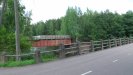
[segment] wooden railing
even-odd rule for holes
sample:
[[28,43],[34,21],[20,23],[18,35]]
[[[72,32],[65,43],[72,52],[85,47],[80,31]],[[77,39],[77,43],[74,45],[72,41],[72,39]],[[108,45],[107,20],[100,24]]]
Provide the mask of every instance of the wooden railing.
[[[62,42],[62,44],[60,44],[59,49],[55,50],[45,51],[36,50],[34,53],[22,54],[18,56],[22,57],[33,56],[34,59],[36,63],[38,63],[42,62],[41,55],[42,54],[46,53],[45,54],[53,52],[57,52],[56,53],[60,59],[64,58],[68,55],[79,55],[83,54],[97,51],[106,49],[119,46],[127,44],[133,43],[133,38],[118,38],[120,39],[115,39],[103,40],[95,41],[91,40],[90,42],[81,42],[77,41],[76,43],[72,43],[68,48],[65,48],[65,46]],[[8,55],[7,53],[3,52],[0,56],[0,60],[2,63],[6,63],[7,62],[9,57],[14,57],[14,59],[17,55]]]

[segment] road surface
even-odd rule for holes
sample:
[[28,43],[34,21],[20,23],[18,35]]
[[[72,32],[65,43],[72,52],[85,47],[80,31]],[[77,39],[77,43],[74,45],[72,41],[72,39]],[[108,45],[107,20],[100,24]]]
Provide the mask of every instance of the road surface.
[[100,51],[83,55],[77,56],[72,57],[47,63],[40,64],[27,66],[23,67],[11,68],[0,68],[0,75],[133,75],[133,44],[129,44],[127,45],[116,47],[113,48]]

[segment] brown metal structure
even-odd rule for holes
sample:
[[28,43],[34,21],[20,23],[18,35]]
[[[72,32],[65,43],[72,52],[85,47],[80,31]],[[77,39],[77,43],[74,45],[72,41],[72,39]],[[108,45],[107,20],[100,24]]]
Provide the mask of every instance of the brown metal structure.
[[33,36],[33,42],[32,46],[35,47],[40,47],[53,46],[57,46],[61,43],[63,43],[65,45],[71,45],[71,39],[69,35],[43,35],[39,36]]

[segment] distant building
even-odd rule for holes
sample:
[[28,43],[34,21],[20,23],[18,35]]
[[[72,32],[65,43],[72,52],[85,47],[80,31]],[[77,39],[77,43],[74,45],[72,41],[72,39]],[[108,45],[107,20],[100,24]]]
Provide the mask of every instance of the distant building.
[[65,45],[71,45],[71,37],[68,35],[41,35],[37,36],[33,36],[33,42],[32,46],[35,47],[42,47],[53,46],[57,46],[61,43],[63,43]]

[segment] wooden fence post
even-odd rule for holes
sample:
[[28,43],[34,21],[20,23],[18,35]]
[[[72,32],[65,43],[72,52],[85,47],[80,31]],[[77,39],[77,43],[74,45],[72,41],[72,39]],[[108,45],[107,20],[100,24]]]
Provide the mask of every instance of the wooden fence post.
[[6,52],[2,52],[1,56],[1,60],[2,62],[0,63],[4,63],[3,64],[7,62],[7,59]]
[[111,47],[111,40],[109,38],[108,43],[110,49]]
[[95,41],[91,40],[91,51],[94,52],[95,51],[94,48],[94,42]]
[[131,44],[133,41],[131,37],[130,40]]
[[125,38],[125,44],[128,44],[128,40],[129,39]]
[[129,38],[129,45],[131,42],[131,40],[129,36],[128,40]]
[[124,45],[125,41],[123,37],[122,39],[121,42],[122,40],[122,45]]
[[80,41],[76,41],[76,45],[77,43],[76,47],[77,45],[78,55],[81,55],[81,51],[80,46],[81,45]]
[[129,43],[133,43],[131,41],[133,40],[129,37]]
[[127,43],[125,44],[129,44],[129,40],[130,39],[126,38],[127,39]]
[[133,43],[133,38],[131,38],[131,43]]
[[117,39],[116,38],[114,39],[115,43],[115,47],[117,47]]
[[35,61],[37,64],[42,62],[40,50],[36,50],[34,56]]
[[60,59],[65,58],[65,47],[63,43],[60,44],[60,45],[59,58],[62,58]]
[[122,45],[121,38],[119,38],[119,46],[121,46]]
[[101,40],[101,50],[103,50],[104,49],[103,40]]
[[125,38],[125,44],[127,44],[127,38]]
[[130,40],[131,39],[127,38],[128,41],[127,44],[130,44]]
[[124,38],[124,46],[126,43],[126,38]]

